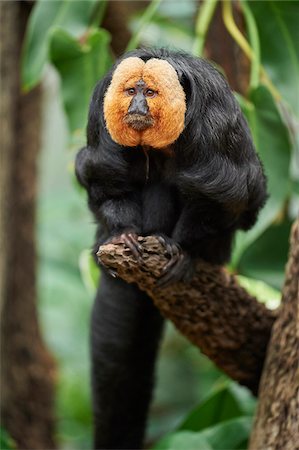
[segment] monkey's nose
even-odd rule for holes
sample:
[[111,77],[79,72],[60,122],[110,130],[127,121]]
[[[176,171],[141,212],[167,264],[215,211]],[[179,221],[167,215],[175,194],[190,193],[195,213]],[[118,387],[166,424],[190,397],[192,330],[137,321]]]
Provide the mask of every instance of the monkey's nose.
[[134,114],[144,116],[148,115],[149,112],[149,108],[145,98],[142,96],[136,95],[132,100],[131,102],[128,110],[128,114]]

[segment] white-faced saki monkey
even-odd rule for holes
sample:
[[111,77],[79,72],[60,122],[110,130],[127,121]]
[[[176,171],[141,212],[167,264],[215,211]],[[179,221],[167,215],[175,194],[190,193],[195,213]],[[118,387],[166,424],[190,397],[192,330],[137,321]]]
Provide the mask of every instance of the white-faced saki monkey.
[[[157,284],[163,286],[190,277],[195,258],[201,258],[211,263],[223,264],[229,261],[234,234],[237,229],[248,230],[255,223],[259,211],[266,201],[266,182],[261,163],[256,153],[247,123],[225,78],[207,61],[181,52],[174,52],[164,49],[140,49],[126,54],[119,59],[108,74],[95,87],[90,106],[87,131],[87,146],[78,153],[76,161],[76,175],[81,185],[87,190],[89,206],[98,224],[95,251],[105,242],[124,242],[139,262],[141,257],[137,236],[157,235],[170,254],[170,260]],[[145,293],[115,277],[114,273],[104,268],[92,313],[91,328],[92,381],[94,423],[94,448],[99,449],[142,449],[148,409],[152,393],[155,361],[163,325],[163,318]]]

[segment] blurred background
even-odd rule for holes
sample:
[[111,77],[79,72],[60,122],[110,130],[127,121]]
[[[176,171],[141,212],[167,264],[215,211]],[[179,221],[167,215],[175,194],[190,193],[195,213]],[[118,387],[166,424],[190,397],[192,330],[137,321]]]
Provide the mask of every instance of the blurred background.
[[[287,257],[290,226],[298,212],[299,196],[299,140],[298,136],[299,98],[299,1],[186,1],[163,0],[141,1],[67,0],[51,1],[1,2],[1,190],[1,261],[0,272],[2,359],[2,409],[1,448],[56,448],[69,449],[91,449],[91,422],[89,376],[89,317],[99,273],[89,256],[96,226],[87,208],[85,193],[78,187],[73,170],[75,153],[84,143],[89,100],[94,86],[122,52],[141,46],[153,46],[180,49],[211,59],[226,76],[248,120],[256,147],[264,164],[269,186],[269,199],[255,227],[248,234],[238,233],[230,267],[239,277],[240,282],[270,308],[278,307]],[[245,448],[256,401],[246,389],[234,384],[168,324],[159,359],[156,387],[148,427],[147,448],[169,448],[159,440],[175,433],[189,418],[198,418],[190,428],[196,432],[197,441],[178,441],[170,448],[185,449],[222,449]]]

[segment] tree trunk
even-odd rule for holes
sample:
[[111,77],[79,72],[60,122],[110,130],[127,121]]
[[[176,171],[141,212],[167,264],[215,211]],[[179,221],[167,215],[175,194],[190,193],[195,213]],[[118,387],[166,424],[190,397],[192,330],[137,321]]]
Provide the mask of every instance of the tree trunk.
[[117,272],[118,276],[130,283],[134,282],[152,298],[155,304],[164,316],[172,321],[178,329],[219,367],[231,377],[247,387],[256,395],[258,387],[268,342],[276,313],[267,309],[238,285],[236,278],[221,267],[198,261],[193,279],[188,283],[179,282],[164,288],[156,288],[156,281],[161,276],[163,268],[169,258],[164,247],[160,244],[156,237],[138,238],[143,248],[143,264],[139,265],[124,244],[107,244],[100,247],[98,255],[102,263]]
[[1,14],[1,118],[3,142],[1,169],[1,222],[0,229],[1,251],[0,277],[1,309],[1,411],[2,423],[14,440],[19,449],[54,449],[53,386],[54,362],[45,348],[39,329],[36,308],[36,249],[35,245],[36,167],[39,144],[41,93],[39,88],[26,95],[21,94],[19,77],[21,48],[26,23],[32,6],[26,2],[0,2]]
[[129,19],[136,13],[145,9],[148,5],[148,0],[114,0],[108,2],[103,22],[101,26],[110,32],[111,36],[111,47],[113,52],[116,57],[120,56],[124,52],[131,37],[131,33],[128,26]]
[[299,341],[299,318],[298,314],[299,292],[299,219],[293,226],[289,259],[286,272],[286,278],[283,291],[282,304],[278,318],[274,324],[261,381],[259,392],[259,404],[254,427],[250,443],[250,450],[295,450],[299,448],[299,380],[298,375]]

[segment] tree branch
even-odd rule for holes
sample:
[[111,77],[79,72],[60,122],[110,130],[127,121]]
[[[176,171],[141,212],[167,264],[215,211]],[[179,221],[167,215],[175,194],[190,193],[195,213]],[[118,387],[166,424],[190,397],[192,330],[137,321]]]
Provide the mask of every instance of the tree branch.
[[99,259],[103,264],[117,272],[118,276],[129,283],[137,283],[141,290],[146,291],[162,314],[173,322],[180,332],[184,335],[215,363],[222,370],[238,382],[246,386],[256,395],[272,326],[276,316],[276,312],[271,311],[246,292],[238,283],[235,276],[231,275],[222,267],[212,265],[202,261],[198,261],[193,279],[188,283],[181,282],[162,288],[156,287],[156,281],[160,277],[163,268],[169,257],[165,249],[154,236],[140,237],[139,241],[143,248],[143,265],[138,264],[128,248],[121,244],[107,244],[100,247],[98,254]]
[[298,311],[299,295],[299,220],[297,220],[292,228],[290,252],[287,266],[281,306],[278,317],[273,327],[272,334],[269,344],[259,391],[259,403],[255,423],[250,442],[250,450],[277,450],[281,449],[288,450],[298,449],[299,437],[298,419],[299,415],[299,379],[298,375],[299,339],[298,327],[299,321]]

